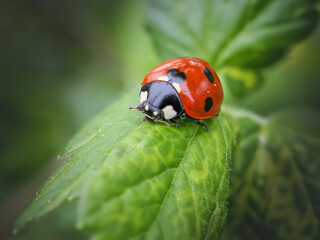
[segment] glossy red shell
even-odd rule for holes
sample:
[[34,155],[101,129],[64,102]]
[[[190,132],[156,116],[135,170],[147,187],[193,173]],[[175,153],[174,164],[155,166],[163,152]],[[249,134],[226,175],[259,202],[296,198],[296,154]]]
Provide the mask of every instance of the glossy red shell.
[[[172,84],[175,89],[178,93],[186,113],[189,116],[196,119],[206,119],[217,115],[220,111],[223,98],[223,91],[221,83],[216,73],[206,61],[192,57],[186,58],[176,58],[164,62],[150,71],[146,76],[141,85],[144,85],[156,81],[168,81],[167,72],[172,69],[177,69],[185,74],[186,80],[182,83],[177,84]],[[206,67],[213,75],[214,79],[213,84],[204,73]],[[208,98],[212,98],[213,104],[211,108],[205,110],[205,103]]]

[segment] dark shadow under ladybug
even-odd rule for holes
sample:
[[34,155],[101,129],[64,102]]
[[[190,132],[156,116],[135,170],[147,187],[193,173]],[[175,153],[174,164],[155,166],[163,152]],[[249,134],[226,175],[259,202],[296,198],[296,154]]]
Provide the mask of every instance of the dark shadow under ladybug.
[[[208,127],[197,119],[192,118],[187,115],[182,104],[179,96],[177,92],[169,82],[161,81],[156,81],[143,85],[140,92],[140,104],[135,107],[131,107],[128,109],[135,109],[144,114],[145,114],[145,119],[151,122],[158,122],[166,124],[168,126],[174,125],[179,127],[179,124],[174,120],[181,119],[187,117],[195,121],[199,125],[209,131]],[[177,74],[179,78],[179,82],[183,76]]]

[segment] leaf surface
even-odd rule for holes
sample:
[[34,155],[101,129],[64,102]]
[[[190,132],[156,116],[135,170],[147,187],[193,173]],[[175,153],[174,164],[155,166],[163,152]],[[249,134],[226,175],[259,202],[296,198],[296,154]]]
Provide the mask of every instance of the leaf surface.
[[261,119],[244,112],[237,116],[237,120],[243,132],[243,136],[235,154],[231,173],[230,215],[224,239],[319,239],[319,225],[320,213],[319,209],[320,195],[320,163],[320,144],[318,123],[320,119],[320,115],[308,110],[299,109],[294,111],[292,110],[276,114],[269,119]]
[[211,129],[208,133],[190,121],[185,121],[180,129],[147,123],[138,127],[124,139],[111,149],[106,160],[103,165],[90,180],[80,204],[80,220],[78,226],[94,233],[94,239],[129,239],[135,237],[143,239],[217,239],[220,235],[223,228],[227,212],[228,178],[228,171],[235,131],[231,116],[223,112],[220,117],[205,122]]

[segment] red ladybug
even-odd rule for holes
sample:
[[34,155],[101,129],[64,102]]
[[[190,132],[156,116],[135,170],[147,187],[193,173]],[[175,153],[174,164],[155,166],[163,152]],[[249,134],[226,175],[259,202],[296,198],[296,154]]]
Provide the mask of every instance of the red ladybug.
[[181,119],[187,117],[194,119],[196,123],[209,130],[207,126],[198,120],[205,119],[218,115],[220,111],[223,98],[223,91],[220,80],[215,72],[212,68],[206,61],[192,57],[185,58],[176,58],[166,61],[149,72],[142,83],[142,87],[140,93],[140,104],[135,108],[129,109],[136,109],[145,114],[146,119],[152,122],[161,122],[170,127],[169,121],[179,127],[175,119]]

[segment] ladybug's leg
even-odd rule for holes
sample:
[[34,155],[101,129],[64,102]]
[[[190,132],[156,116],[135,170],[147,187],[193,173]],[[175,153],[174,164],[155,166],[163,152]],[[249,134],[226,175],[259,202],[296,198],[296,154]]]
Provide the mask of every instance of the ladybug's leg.
[[167,125],[169,128],[171,126],[168,122],[159,120],[159,119],[154,118],[147,115],[145,115],[145,119],[149,121],[150,122],[158,122],[163,123]]
[[168,122],[156,119],[153,121],[163,123],[167,125],[169,128],[171,126]]
[[147,120],[148,122],[152,122],[153,124],[154,120],[155,119],[150,118],[147,114],[146,116],[145,114],[144,121]]
[[175,120],[171,119],[172,120],[168,120],[173,124],[175,124],[176,127],[180,127],[180,126]]
[[206,129],[208,133],[209,129],[206,125],[202,123],[198,120],[195,119],[195,123],[196,123],[202,127],[206,128]]

